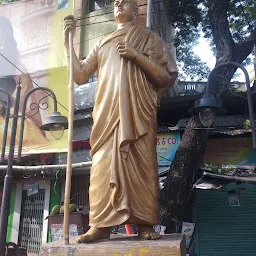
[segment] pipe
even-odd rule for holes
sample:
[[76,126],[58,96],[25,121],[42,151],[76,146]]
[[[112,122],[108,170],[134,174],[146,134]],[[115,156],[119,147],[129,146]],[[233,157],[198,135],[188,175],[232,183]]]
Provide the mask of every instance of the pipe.
[[[64,170],[67,168],[67,164],[62,164],[60,165],[50,165],[32,166],[16,166],[14,165],[12,169],[14,171],[19,171],[23,172],[30,171],[39,171],[56,170]],[[91,168],[92,162],[90,161],[86,162],[84,162],[72,164],[72,169],[79,168],[85,168],[89,170]],[[7,165],[0,165],[0,171],[3,171],[7,170]]]
[[147,16],[146,23],[146,27],[151,28],[151,20],[152,16],[151,18],[152,12],[152,0],[148,0],[147,5]]

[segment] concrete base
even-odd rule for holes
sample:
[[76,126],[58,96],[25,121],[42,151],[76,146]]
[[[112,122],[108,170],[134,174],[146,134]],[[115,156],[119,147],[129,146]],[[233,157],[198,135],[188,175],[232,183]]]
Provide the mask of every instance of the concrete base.
[[141,240],[135,235],[112,235],[110,239],[104,240],[100,242],[87,244],[77,244],[74,238],[70,238],[70,245],[63,245],[61,240],[56,242],[50,243],[43,245],[40,252],[40,256],[111,256],[168,256],[186,256],[185,239],[181,234],[171,234],[169,235],[163,235],[160,240]]

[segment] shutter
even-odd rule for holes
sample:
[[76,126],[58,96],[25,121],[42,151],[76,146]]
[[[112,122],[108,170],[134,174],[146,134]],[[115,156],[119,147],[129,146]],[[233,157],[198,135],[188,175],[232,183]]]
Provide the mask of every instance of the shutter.
[[237,187],[234,183],[229,185],[223,190],[214,191],[208,190],[196,190],[196,205],[197,239],[197,244],[198,256],[245,256],[256,255],[256,251],[255,247],[256,241],[256,186],[254,185],[244,183],[239,186],[241,188],[245,188],[246,190],[244,194],[239,193],[239,198],[240,206],[232,207],[229,206],[228,197],[228,190],[236,189]]

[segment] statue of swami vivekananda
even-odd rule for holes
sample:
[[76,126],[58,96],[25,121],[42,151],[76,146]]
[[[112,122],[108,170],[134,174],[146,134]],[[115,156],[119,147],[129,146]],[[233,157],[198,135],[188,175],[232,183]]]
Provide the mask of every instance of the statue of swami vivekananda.
[[[99,41],[85,59],[80,61],[74,56],[74,79],[77,84],[84,84],[93,73],[98,72],[98,82],[95,94],[95,103],[93,111],[93,126],[90,139],[91,146],[92,166],[90,174],[90,186],[89,190],[90,208],[90,229],[84,234],[78,237],[77,243],[92,242],[110,237],[110,226],[132,223],[138,226],[138,236],[144,239],[159,239],[160,235],[153,230],[153,226],[158,224],[159,210],[159,187],[156,151],[157,121],[157,110],[161,96],[164,90],[175,83],[177,75],[176,63],[167,46],[158,35],[149,29],[134,25],[138,9],[136,0],[114,0],[114,13],[118,26],[117,30],[104,39]],[[68,34],[70,30],[74,33],[76,24],[73,16],[67,16],[64,20],[65,50],[69,59]]]

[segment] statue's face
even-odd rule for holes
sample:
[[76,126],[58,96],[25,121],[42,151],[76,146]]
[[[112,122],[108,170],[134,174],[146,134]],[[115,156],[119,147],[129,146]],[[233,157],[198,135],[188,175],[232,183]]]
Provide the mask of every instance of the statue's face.
[[114,14],[117,22],[120,23],[126,23],[132,21],[135,17],[136,9],[135,5],[134,0],[115,0],[114,5]]

